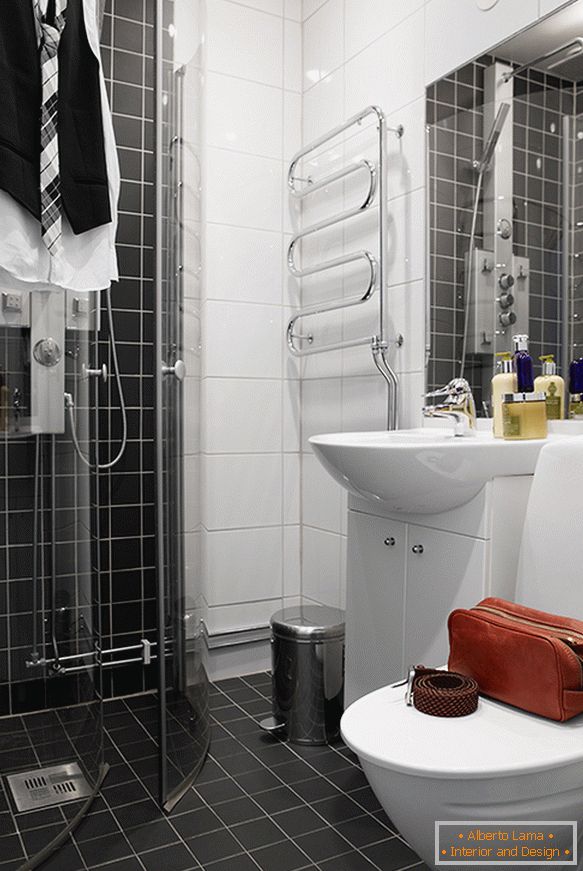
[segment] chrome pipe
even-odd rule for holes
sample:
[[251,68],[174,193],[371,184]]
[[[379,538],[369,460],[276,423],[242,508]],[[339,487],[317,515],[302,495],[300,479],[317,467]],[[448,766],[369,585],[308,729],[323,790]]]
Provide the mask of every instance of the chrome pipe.
[[[291,161],[288,173],[288,185],[292,187],[295,174],[295,168],[302,158],[315,151],[350,128],[356,125],[360,125],[369,115],[384,116],[378,106],[370,105],[344,122],[302,148],[294,155]],[[401,125],[396,128],[390,128],[399,139],[404,134],[404,127]]]
[[[316,181],[310,176],[304,179],[297,176],[293,176],[292,181],[294,186],[290,188],[290,196],[300,200],[325,188],[334,183],[350,177],[363,169],[367,169],[372,174],[376,174],[376,167],[367,160],[363,159],[357,162],[324,176]],[[295,181],[302,181],[308,186],[298,191],[295,185]]]
[[298,233],[292,238],[288,251],[288,262],[293,256],[294,249],[298,242],[309,236],[322,231],[360,214],[372,206],[374,201],[377,188],[377,167],[369,161],[363,160],[361,163],[366,166],[369,172],[369,185],[364,199],[360,205],[309,226]]
[[301,269],[296,267],[293,257],[293,252],[290,245],[288,252],[288,267],[291,274],[295,277],[299,279],[316,274],[334,268],[349,264],[361,260],[367,262],[370,269],[373,288],[376,282],[376,270],[377,262],[375,257],[369,251],[363,250],[336,257],[317,265]]
[[386,339],[385,309],[386,297],[388,290],[386,278],[386,266],[388,262],[388,241],[387,230],[388,204],[386,188],[386,168],[387,160],[386,147],[386,120],[383,112],[378,108],[379,170],[379,219],[378,224],[380,261],[379,266],[379,333],[373,340],[371,347],[374,362],[380,374],[384,377],[387,384],[387,428],[390,432],[398,427],[399,380],[387,358],[388,343]]
[[[294,357],[302,357],[314,355],[330,351],[362,346],[366,345],[370,346],[374,340],[374,337],[368,336],[350,340],[344,340],[324,345],[319,345],[304,349],[298,349],[293,342],[294,338],[300,338],[293,331],[294,319],[288,324],[287,333],[287,340],[288,348]],[[313,336],[311,343],[309,337],[304,341],[308,341],[312,346],[313,340]]]
[[541,55],[511,71],[506,73],[501,77],[503,82],[507,82],[516,76],[528,69],[543,64],[566,51],[570,52],[567,57],[558,60],[548,66],[547,70],[551,70],[578,55],[583,53],[583,37],[578,37],[573,40],[560,46],[553,50],[545,54]]
[[59,659],[60,657],[56,623],[57,619],[57,577],[56,554],[57,550],[56,543],[57,530],[56,525],[56,513],[57,509],[56,494],[56,440],[54,435],[51,435],[50,440],[51,459],[50,463],[51,467],[50,477],[51,497],[51,594],[51,639],[52,647],[55,663],[55,668],[59,669]]
[[377,339],[373,338],[371,347],[372,349],[373,360],[377,369],[386,382],[388,391],[387,426],[388,431],[392,431],[398,429],[399,422],[398,407],[398,391],[399,385],[398,378],[388,361],[386,355],[386,348],[381,346]]
[[[306,178],[294,177],[291,180],[294,186],[290,186],[290,195],[298,199],[302,199],[336,182],[344,179],[366,168],[370,172],[377,169],[371,165],[369,161],[362,159],[356,163],[329,174],[316,181],[311,177]],[[308,186],[299,191],[295,187],[295,181],[304,181]]]
[[38,620],[39,616],[38,605],[39,561],[39,550],[41,546],[39,535],[40,491],[42,484],[40,480],[41,470],[40,456],[41,452],[41,437],[38,433],[35,437],[35,456],[33,510],[33,549],[32,558],[33,562],[32,581],[32,587],[33,601],[32,605],[33,617],[33,633],[31,657],[33,661],[40,659],[38,647]]

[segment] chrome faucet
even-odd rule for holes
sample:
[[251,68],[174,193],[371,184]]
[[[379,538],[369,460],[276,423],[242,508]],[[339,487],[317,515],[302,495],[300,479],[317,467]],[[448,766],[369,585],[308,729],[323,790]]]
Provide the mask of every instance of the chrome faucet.
[[476,408],[470,385],[465,378],[454,378],[444,387],[426,394],[426,399],[441,397],[441,402],[425,406],[423,410],[424,417],[431,418],[448,419],[454,423],[454,436],[461,437],[473,434],[476,428]]

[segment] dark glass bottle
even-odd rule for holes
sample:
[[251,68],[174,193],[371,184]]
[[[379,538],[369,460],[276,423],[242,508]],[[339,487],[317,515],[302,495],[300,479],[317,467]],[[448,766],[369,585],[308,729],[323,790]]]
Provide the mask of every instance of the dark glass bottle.
[[515,351],[514,356],[514,361],[517,380],[517,388],[518,392],[528,393],[534,391],[534,367],[532,358],[528,352],[528,335],[515,335],[513,339]]
[[583,393],[583,358],[579,358],[572,361],[569,367],[569,390],[570,394],[579,394]]

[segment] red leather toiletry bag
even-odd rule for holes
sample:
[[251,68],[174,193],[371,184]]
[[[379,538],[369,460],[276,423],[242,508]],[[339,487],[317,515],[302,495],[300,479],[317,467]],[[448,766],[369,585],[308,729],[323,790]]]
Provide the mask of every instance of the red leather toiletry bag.
[[583,621],[546,613],[498,598],[486,598],[473,608],[453,610],[448,619],[450,650],[448,669],[474,678],[482,694],[524,710],[558,721],[565,721],[583,712]]

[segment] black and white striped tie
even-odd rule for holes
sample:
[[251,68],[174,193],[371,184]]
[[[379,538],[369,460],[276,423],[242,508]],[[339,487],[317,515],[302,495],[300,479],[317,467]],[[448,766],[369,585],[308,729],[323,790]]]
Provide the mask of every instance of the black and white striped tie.
[[43,240],[50,254],[55,257],[59,252],[62,229],[62,208],[60,188],[58,133],[58,49],[65,22],[64,14],[68,0],[48,0],[44,15],[41,8],[41,0],[33,0],[37,35],[40,52],[40,59],[42,83],[40,175],[41,215],[41,228]]

